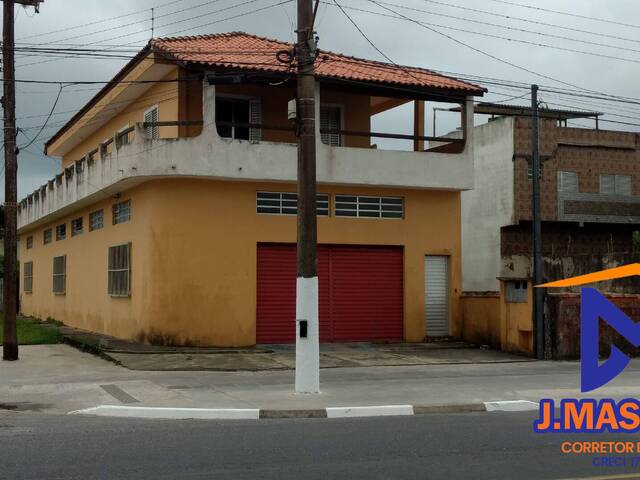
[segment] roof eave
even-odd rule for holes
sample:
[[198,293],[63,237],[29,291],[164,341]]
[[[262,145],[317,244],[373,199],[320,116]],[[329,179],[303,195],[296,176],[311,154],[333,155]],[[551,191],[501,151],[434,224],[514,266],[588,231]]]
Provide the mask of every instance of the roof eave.
[[151,53],[150,45],[151,41],[134,57],[93,97],[59,130],[45,143],[44,154],[49,156],[49,148],[58,140],[78,121],[88,112],[108,93],[142,61]]

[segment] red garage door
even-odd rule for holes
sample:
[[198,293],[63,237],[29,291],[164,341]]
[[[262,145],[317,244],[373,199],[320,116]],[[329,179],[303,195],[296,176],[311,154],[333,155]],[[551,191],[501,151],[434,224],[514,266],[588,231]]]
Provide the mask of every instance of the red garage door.
[[[324,342],[337,342],[393,340],[403,340],[403,249],[395,247],[353,246],[319,246],[318,263],[320,290],[320,339]],[[257,277],[257,313],[256,324],[257,344],[279,343],[294,343],[295,337],[296,245],[260,244],[258,248]]]

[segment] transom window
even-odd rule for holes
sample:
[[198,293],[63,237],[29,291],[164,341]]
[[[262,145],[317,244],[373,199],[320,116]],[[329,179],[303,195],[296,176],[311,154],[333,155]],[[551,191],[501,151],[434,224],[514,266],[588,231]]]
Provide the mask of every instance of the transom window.
[[83,233],[83,218],[81,217],[76,219],[72,220],[71,224],[72,228],[71,232],[72,236],[74,236],[79,235]]
[[32,249],[33,247],[33,236],[28,236],[26,240],[26,248],[28,249]]
[[48,244],[52,242],[52,229],[48,229],[43,232],[43,242],[44,244]]
[[[296,193],[277,192],[257,192],[257,213],[266,214],[289,215],[297,215],[297,206],[298,202]],[[329,216],[329,194],[318,194],[316,206],[318,216]]]
[[[238,98],[218,97],[216,100],[216,113],[217,131],[220,137],[258,142],[261,140],[261,130],[254,128],[248,128],[247,124],[262,124],[261,103],[259,99],[246,99]],[[243,125],[233,125],[235,124],[245,124]]]
[[131,202],[132,201],[129,200],[113,205],[113,225],[129,222],[131,218]]
[[66,224],[63,224],[56,226],[56,240],[58,241],[66,239]]
[[53,258],[53,293],[59,295],[66,294],[66,256],[64,255],[62,256],[58,256]]
[[33,289],[33,262],[25,262],[23,266],[24,274],[24,279],[23,288],[25,293],[32,293]]
[[131,278],[131,243],[109,247],[108,260],[108,294],[115,297],[128,297],[131,293],[131,288],[130,284]]
[[89,231],[92,231],[102,229],[104,226],[104,210],[98,210],[100,211],[92,212],[89,216]]
[[337,217],[355,217],[378,218],[391,218],[402,219],[404,216],[404,203],[403,198],[397,197],[381,197],[367,196],[345,195],[336,195],[336,200],[335,213]]
[[600,177],[600,193],[610,195],[621,195],[628,196],[632,195],[632,175],[601,174]]

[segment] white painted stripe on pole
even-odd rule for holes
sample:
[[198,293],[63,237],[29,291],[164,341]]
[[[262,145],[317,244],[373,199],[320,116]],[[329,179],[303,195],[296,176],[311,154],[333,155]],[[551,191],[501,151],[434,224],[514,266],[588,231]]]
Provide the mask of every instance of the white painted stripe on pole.
[[159,407],[123,406],[101,405],[96,407],[69,412],[69,414],[76,414],[115,417],[158,419],[227,419],[233,420],[250,419],[259,419],[259,409],[215,409],[193,408],[175,408]]
[[504,411],[508,412],[525,411],[533,411],[539,409],[539,403],[530,401],[522,400],[514,400],[510,401],[502,401],[484,402],[487,411]]
[[413,405],[391,405],[389,406],[371,406],[349,407],[330,407],[326,409],[328,418],[339,418],[362,417],[387,416],[401,416],[414,415]]

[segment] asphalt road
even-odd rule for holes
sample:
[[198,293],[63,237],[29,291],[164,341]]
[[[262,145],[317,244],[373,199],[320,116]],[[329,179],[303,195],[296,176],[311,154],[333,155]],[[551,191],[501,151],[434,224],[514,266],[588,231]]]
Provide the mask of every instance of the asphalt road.
[[[568,456],[560,453],[560,443],[568,439],[613,440],[612,435],[582,436],[536,435],[532,430],[533,412],[521,413],[476,413],[359,419],[269,420],[232,422],[184,421],[154,421],[13,413],[0,413],[0,479],[9,479],[290,479],[511,479],[515,480],[581,478],[631,473],[623,468],[593,467],[591,456]],[[638,439],[637,435],[617,438],[629,441]]]

